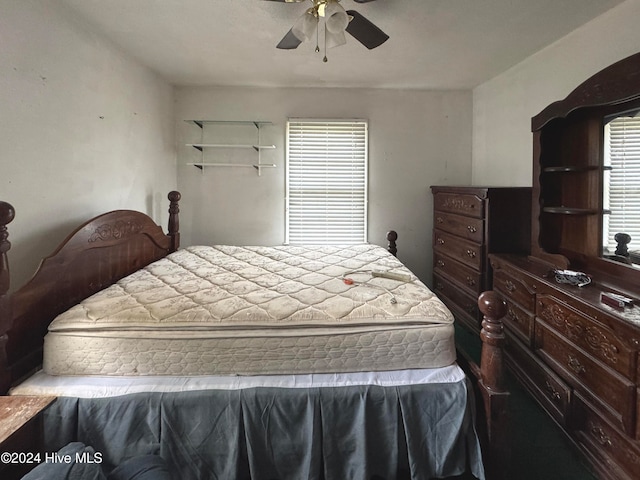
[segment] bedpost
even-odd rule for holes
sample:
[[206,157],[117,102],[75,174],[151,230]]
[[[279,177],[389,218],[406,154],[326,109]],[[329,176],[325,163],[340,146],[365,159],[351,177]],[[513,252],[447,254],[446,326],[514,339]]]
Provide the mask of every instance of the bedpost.
[[180,244],[179,221],[179,202],[181,198],[181,194],[177,191],[172,191],[167,195],[170,202],[169,213],[168,234],[171,238],[170,252],[174,252],[179,249]]
[[7,333],[11,326],[10,323],[11,316],[10,311],[11,306],[8,292],[10,285],[10,275],[7,254],[11,247],[8,237],[7,225],[15,218],[15,212],[14,207],[5,202],[0,201],[0,394],[5,394],[11,384],[11,377],[8,367],[7,351],[6,350],[8,338]]
[[389,243],[387,249],[392,255],[397,256],[397,250],[396,241],[398,237],[398,233],[393,230],[390,230],[387,234],[387,239]]
[[507,314],[507,305],[496,292],[488,291],[481,294],[478,299],[478,306],[483,314],[482,329],[480,335],[482,341],[481,364],[481,378],[478,382],[484,403],[487,426],[487,432],[489,453],[488,464],[489,478],[496,479],[505,479],[507,473],[504,469],[508,462],[510,455],[508,432],[509,425],[508,410],[508,403],[509,393],[506,387],[504,356],[503,352],[506,340],[502,318]]
[[9,267],[7,257],[7,253],[12,246],[8,240],[8,234],[7,225],[15,218],[15,211],[12,205],[2,201],[0,201],[0,296],[4,296],[8,292],[10,285]]

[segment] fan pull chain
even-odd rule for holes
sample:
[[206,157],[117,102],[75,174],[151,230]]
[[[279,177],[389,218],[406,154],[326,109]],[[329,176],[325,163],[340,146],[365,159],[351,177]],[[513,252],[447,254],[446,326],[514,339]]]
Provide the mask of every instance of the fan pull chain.
[[327,37],[326,28],[326,24],[325,22],[325,26],[324,45],[324,50],[325,54],[323,60],[324,63],[328,62],[328,59],[326,54],[327,50]]
[[319,43],[319,28],[316,28],[316,43],[315,52],[318,53],[320,52]]

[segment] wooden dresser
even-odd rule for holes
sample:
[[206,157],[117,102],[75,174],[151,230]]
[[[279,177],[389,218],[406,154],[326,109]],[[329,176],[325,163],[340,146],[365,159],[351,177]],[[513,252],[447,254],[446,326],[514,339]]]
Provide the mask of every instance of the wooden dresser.
[[592,275],[592,283],[584,287],[558,283],[550,265],[523,256],[511,255],[491,255],[494,276],[493,287],[507,302],[508,312],[504,320],[507,337],[506,357],[509,368],[545,409],[575,441],[604,479],[630,480],[640,478],[640,366],[638,362],[640,350],[640,306],[627,307],[619,310],[600,302],[602,292],[618,291],[604,280]]
[[[599,478],[609,480],[640,480],[640,266],[622,252],[611,255],[603,248],[608,216],[628,208],[607,198],[614,182],[609,180],[611,169],[605,153],[607,124],[613,117],[640,112],[640,57],[639,53],[605,68],[581,84],[564,99],[551,104],[532,119],[533,147],[532,231],[530,256],[507,254],[489,255],[493,271],[493,288],[507,303],[509,309],[504,321],[507,339],[506,356],[508,365],[522,383],[581,450]],[[585,274],[591,279],[582,286],[571,284],[565,269]],[[615,306],[610,294],[624,295],[629,301]],[[638,225],[631,220],[622,227],[636,232]],[[619,169],[617,175],[630,175],[632,181],[637,174]]]
[[525,187],[479,187],[457,186],[431,186],[434,205],[433,254],[433,280],[434,290],[455,315],[456,320],[476,333],[480,331],[481,314],[478,309],[477,298],[480,293],[491,288],[491,273],[487,255],[494,252],[507,253],[527,253],[530,245],[531,188]]

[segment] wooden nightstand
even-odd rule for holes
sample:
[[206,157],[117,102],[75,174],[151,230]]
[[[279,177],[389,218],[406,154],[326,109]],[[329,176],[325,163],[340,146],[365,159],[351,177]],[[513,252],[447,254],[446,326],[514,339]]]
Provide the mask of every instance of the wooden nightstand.
[[4,479],[19,478],[37,465],[35,455],[41,453],[42,443],[42,418],[41,413],[53,403],[56,397],[30,396],[1,396],[0,401],[0,454],[4,454],[0,463],[0,476]]

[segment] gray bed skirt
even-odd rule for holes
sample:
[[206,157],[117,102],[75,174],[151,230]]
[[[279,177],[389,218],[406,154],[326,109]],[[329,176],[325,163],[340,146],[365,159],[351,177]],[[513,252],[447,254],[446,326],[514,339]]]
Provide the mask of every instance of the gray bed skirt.
[[484,479],[480,448],[474,422],[473,394],[464,380],[456,383],[386,387],[362,386],[307,388],[251,388],[239,390],[213,390],[173,393],[139,393],[107,398],[60,398],[45,413],[45,451],[56,451],[70,442],[82,442],[101,454],[103,471],[107,472],[133,456],[155,454],[165,459],[177,479],[260,480],[356,480],[409,478],[419,480],[454,476],[469,471],[477,478]]

